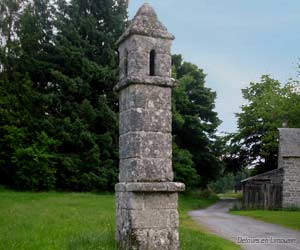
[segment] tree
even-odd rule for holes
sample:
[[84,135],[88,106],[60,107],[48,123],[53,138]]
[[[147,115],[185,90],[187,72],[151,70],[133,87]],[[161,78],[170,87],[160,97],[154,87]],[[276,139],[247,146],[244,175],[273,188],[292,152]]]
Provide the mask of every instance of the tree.
[[86,1],[73,0],[70,5],[63,1],[58,1],[57,22],[58,31],[55,42],[55,68],[51,73],[55,90],[55,103],[52,103],[52,108],[48,115],[53,119],[52,124],[57,124],[52,131],[61,142],[59,150],[61,156],[60,167],[57,172],[58,188],[76,190],[112,190],[117,179],[118,166],[117,147],[118,143],[117,96],[113,89],[118,79],[118,66],[115,42],[123,32],[126,19],[126,2],[109,0],[95,1]]
[[215,152],[217,152],[218,157],[222,160],[223,166],[223,171],[222,175],[227,175],[225,174],[231,173],[235,174],[245,169],[245,162],[248,158],[246,150],[241,147],[241,146],[235,139],[234,141],[235,135],[235,133],[227,133],[218,136],[215,142]]
[[200,180],[200,176],[197,173],[194,163],[192,159],[193,157],[191,153],[187,150],[183,149],[181,149],[177,146],[175,142],[173,142],[173,161],[174,179],[177,181],[185,183],[186,187],[188,188],[192,188],[198,185]]
[[256,174],[277,168],[278,136],[278,128],[281,127],[283,122],[287,120],[290,127],[300,127],[300,114],[299,110],[300,96],[298,91],[299,87],[299,82],[290,82],[283,86],[279,81],[273,79],[266,75],[263,75],[259,83],[250,83],[250,86],[242,90],[243,96],[247,101],[247,104],[242,106],[242,111],[237,114],[238,122],[238,132],[234,135],[233,140],[243,151],[247,152],[247,158],[243,160],[245,166],[249,165],[254,166],[257,168]]
[[18,37],[16,33],[17,27],[17,23],[19,19],[22,12],[22,7],[26,7],[27,1],[23,0],[1,0],[0,3],[0,63],[0,72],[6,71],[6,76],[11,76],[13,70],[16,63],[16,59],[19,54],[19,41]]
[[[216,93],[205,87],[205,73],[195,65],[187,62],[183,62],[181,55],[173,55],[173,70],[174,76],[177,80],[177,85],[173,91],[173,133],[175,136],[175,142],[179,149],[185,150],[185,155],[188,151],[192,156],[193,166],[196,170],[197,174],[201,177],[200,182],[198,179],[198,185],[205,185],[211,180],[217,178],[222,168],[222,164],[215,153],[214,148],[214,144],[216,137],[216,130],[220,122],[215,111],[214,112],[215,105]],[[176,167],[176,157],[174,164]]]
[[[23,1],[12,11],[8,11],[12,2],[19,4],[16,0],[12,1],[3,0],[1,11],[6,14],[0,17],[13,16],[14,46],[10,46],[11,52],[7,55],[8,37],[1,49],[1,62],[0,81],[1,85],[0,102],[1,117],[0,132],[3,139],[0,143],[1,154],[5,156],[0,163],[0,171],[11,177],[9,182],[0,180],[11,186],[32,189],[49,189],[54,187],[59,189],[83,191],[94,190],[112,190],[117,177],[117,147],[118,143],[117,128],[117,94],[112,90],[118,79],[118,66],[115,42],[124,30],[126,19],[126,1],[118,0],[85,1],[74,0],[70,1],[58,0],[54,2],[47,0]],[[40,175],[41,180],[44,176],[49,176],[47,184],[37,181],[37,185],[27,179],[38,166],[43,168],[45,175]],[[2,35],[7,35],[10,22],[2,22]],[[20,142],[15,144],[10,135],[15,131],[20,135]],[[39,160],[40,165],[36,166],[32,165],[32,158]],[[17,176],[21,176],[22,181],[17,181]]]

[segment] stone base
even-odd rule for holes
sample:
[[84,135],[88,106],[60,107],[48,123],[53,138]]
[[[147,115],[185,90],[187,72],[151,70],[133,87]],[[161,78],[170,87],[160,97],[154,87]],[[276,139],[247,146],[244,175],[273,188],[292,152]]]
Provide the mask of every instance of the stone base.
[[168,183],[120,183],[116,185],[116,198],[117,226],[116,235],[118,250],[179,250],[178,224],[179,222],[177,209],[178,203],[178,196],[177,191],[184,191],[184,185],[180,183],[166,182]]

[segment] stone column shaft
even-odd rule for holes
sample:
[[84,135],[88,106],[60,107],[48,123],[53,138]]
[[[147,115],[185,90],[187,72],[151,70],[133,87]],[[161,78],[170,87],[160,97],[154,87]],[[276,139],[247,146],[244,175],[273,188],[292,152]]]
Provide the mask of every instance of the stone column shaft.
[[171,89],[174,84],[170,76],[171,68],[171,42],[174,38],[158,20],[154,11],[149,5],[145,4],[140,9],[128,28],[119,41],[120,65],[120,81],[115,88],[119,93],[120,119],[119,155],[120,159],[120,167],[119,182],[116,186],[116,237],[118,250],[179,250],[178,224],[178,192],[184,190],[184,184],[173,182],[172,157],[172,142],[171,127],[172,123],[171,104]]

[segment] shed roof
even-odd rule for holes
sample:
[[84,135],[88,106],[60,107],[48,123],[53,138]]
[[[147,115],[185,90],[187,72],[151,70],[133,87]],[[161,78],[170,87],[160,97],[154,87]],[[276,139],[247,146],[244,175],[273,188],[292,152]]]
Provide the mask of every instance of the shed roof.
[[250,177],[241,181],[243,183],[251,181],[261,180],[262,181],[268,180],[272,177],[270,176],[281,175],[279,174],[283,173],[283,169],[282,168],[278,168],[273,170],[254,176]]

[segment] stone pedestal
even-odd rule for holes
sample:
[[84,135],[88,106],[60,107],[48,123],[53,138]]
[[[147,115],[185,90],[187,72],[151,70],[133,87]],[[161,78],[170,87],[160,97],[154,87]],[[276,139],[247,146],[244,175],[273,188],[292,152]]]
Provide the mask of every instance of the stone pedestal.
[[183,191],[184,187],[181,183],[168,182],[163,183],[120,183],[116,185],[117,213],[117,236],[118,249],[139,250],[179,250],[178,222],[178,215],[177,208],[178,198],[177,191]]
[[116,204],[117,222],[116,237],[119,250],[179,250],[178,227],[178,214],[177,210],[178,192],[184,190],[184,184],[173,182],[172,157],[172,143],[171,126],[172,122],[171,107],[171,89],[174,84],[171,78],[171,42],[174,38],[158,20],[154,10],[146,3],[139,10],[129,27],[119,41],[120,65],[120,81],[116,87],[120,97],[120,130],[119,147],[120,167],[119,182],[116,186]]

